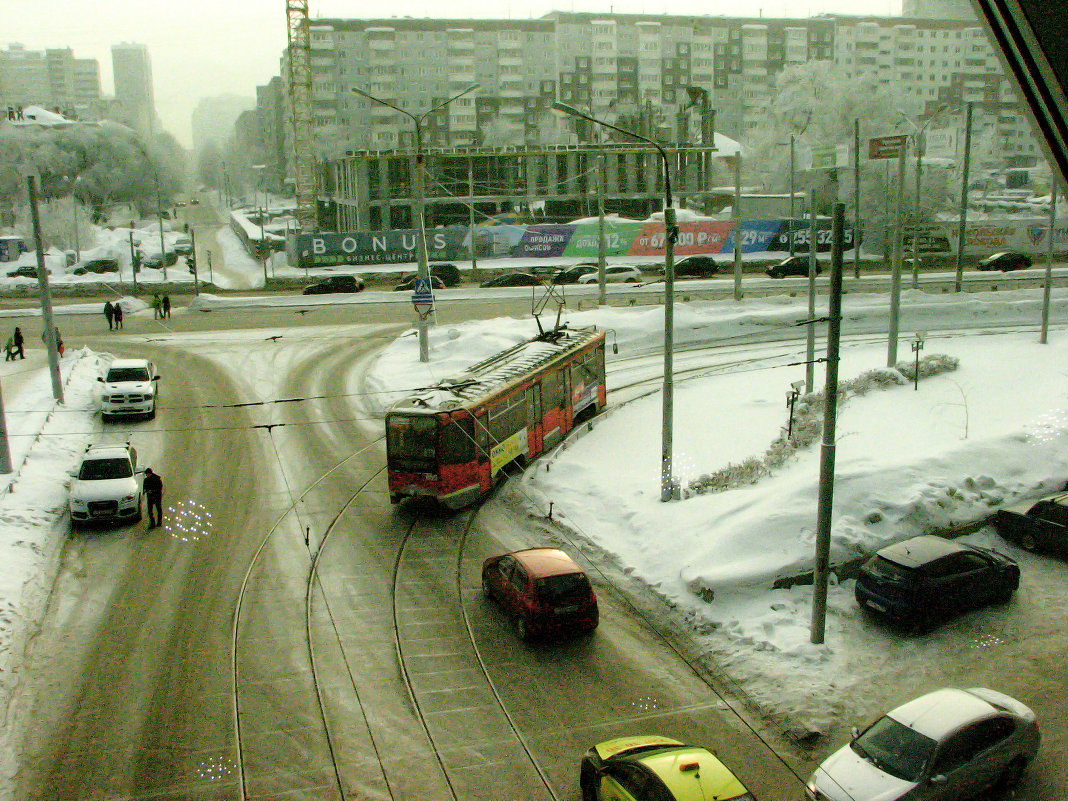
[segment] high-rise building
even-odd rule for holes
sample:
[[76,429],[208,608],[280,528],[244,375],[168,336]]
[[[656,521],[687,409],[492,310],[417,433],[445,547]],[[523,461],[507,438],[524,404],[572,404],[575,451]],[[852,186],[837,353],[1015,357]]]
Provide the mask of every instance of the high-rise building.
[[99,66],[95,59],[79,59],[74,57],[70,48],[58,48],[41,51],[31,51],[18,44],[10,44],[7,50],[0,51],[0,108],[36,105],[74,119],[95,119],[100,99]]
[[203,98],[199,100],[192,114],[192,129],[194,152],[200,152],[209,141],[223,147],[232,135],[235,122],[242,113],[255,107],[256,101],[250,97],[229,94]]
[[150,59],[147,47],[143,44],[131,43],[124,43],[111,46],[112,55],[115,96],[126,122],[143,136],[152,135],[159,129],[154,102],[154,94]]

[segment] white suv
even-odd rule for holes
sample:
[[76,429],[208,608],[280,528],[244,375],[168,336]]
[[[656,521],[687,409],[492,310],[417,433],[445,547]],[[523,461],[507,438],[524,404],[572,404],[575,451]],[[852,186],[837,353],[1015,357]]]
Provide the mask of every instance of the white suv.
[[111,364],[105,376],[97,379],[105,385],[101,394],[101,406],[102,418],[105,422],[116,417],[141,416],[151,419],[155,417],[157,393],[159,377],[152,362],[145,359],[116,359]]
[[[637,267],[626,265],[608,265],[605,270],[606,283],[642,283],[643,275]],[[599,279],[597,270],[578,277],[577,282],[581,284],[590,284],[597,283]]]
[[137,522],[142,518],[141,489],[137,476],[140,471],[136,467],[136,450],[128,443],[88,445],[78,470],[70,472],[75,477],[70,489],[69,507],[72,526],[99,521],[122,521]]

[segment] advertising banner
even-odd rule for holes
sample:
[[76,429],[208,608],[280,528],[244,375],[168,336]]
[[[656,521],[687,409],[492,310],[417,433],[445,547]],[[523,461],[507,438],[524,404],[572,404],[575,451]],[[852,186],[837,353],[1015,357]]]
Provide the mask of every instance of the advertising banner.
[[[413,263],[417,260],[418,230],[407,229],[381,232],[298,234],[291,241],[291,256],[300,267]],[[557,259],[564,257],[596,258],[598,251],[598,225],[585,222],[580,224],[479,226],[474,229],[476,252],[479,257]],[[606,255],[611,258],[634,256],[660,256],[664,254],[665,234],[663,221],[607,222],[605,226]],[[675,248],[676,256],[699,254],[729,254],[733,252],[735,223],[729,220],[704,220],[680,223]],[[789,251],[790,220],[778,219],[745,221],[741,224],[742,250],[746,253]],[[470,256],[469,228],[462,226],[427,230],[428,255],[431,261],[467,260]],[[829,218],[818,220],[817,249],[822,252],[830,251],[831,228]],[[795,248],[808,248],[809,222],[798,219],[793,222]],[[847,227],[845,247],[852,248],[853,230]]]
[[[343,264],[355,265],[416,262],[419,233],[418,229],[400,229],[391,231],[373,232],[302,234],[297,236],[297,254],[300,266],[323,266]],[[465,258],[468,254],[466,243],[467,227],[451,227],[442,229],[431,229],[426,232],[428,255],[431,260],[445,260]]]

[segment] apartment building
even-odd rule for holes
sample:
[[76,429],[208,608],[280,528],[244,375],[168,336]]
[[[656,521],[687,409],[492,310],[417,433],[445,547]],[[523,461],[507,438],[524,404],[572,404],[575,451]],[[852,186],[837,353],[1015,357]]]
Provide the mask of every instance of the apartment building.
[[70,48],[57,48],[40,51],[27,50],[21,44],[10,44],[6,50],[0,50],[0,108],[37,105],[50,110],[57,110],[69,118],[94,119],[101,99],[100,90],[99,65],[96,60],[75,58]]
[[136,43],[121,43],[111,47],[115,96],[124,121],[144,136],[152,135],[160,128],[154,103],[154,91],[150,58],[147,46]]
[[[314,115],[317,157],[331,168],[346,158],[381,159],[384,152],[416,148],[416,127],[408,114],[418,117],[475,84],[476,88],[425,119],[419,130],[422,148],[512,148],[532,152],[557,146],[594,145],[605,140],[604,130],[551,110],[556,99],[677,148],[702,148],[712,143],[714,130],[745,143],[767,119],[782,70],[815,61],[832,62],[851,76],[867,75],[898,90],[903,110],[919,127],[937,113],[940,127],[961,131],[964,104],[973,104],[976,164],[988,167],[1031,166],[1042,157],[1029,123],[986,35],[973,16],[943,4],[937,19],[923,0],[908,5],[926,16],[890,17],[835,15],[790,19],[555,12],[534,20],[315,19],[311,26]],[[411,192],[400,172],[395,180],[370,168],[380,200]],[[362,167],[343,174],[363,174]]]

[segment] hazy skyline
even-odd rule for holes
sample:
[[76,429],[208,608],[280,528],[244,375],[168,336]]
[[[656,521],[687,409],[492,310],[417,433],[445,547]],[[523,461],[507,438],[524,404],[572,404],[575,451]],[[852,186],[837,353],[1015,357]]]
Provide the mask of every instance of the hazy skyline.
[[[138,42],[148,47],[152,65],[157,112],[165,128],[184,146],[192,147],[191,114],[200,98],[233,93],[254,99],[256,87],[278,74],[280,58],[287,39],[285,0],[232,0],[228,4],[210,0],[186,0],[180,3],[158,0],[109,0],[106,15],[84,0],[9,0],[4,4],[5,34],[0,46],[19,43],[32,50],[70,47],[77,58],[94,58],[99,62],[102,93],[114,94],[110,46],[123,42]],[[800,17],[821,13],[900,15],[902,0],[767,0],[722,0],[712,3],[690,0],[545,0],[509,1],[484,13],[472,13],[468,4],[449,0],[397,0],[382,17],[451,18],[533,18],[554,11],[637,13],[685,15]],[[312,0],[309,11],[313,17],[370,18],[368,5],[350,0]]]

